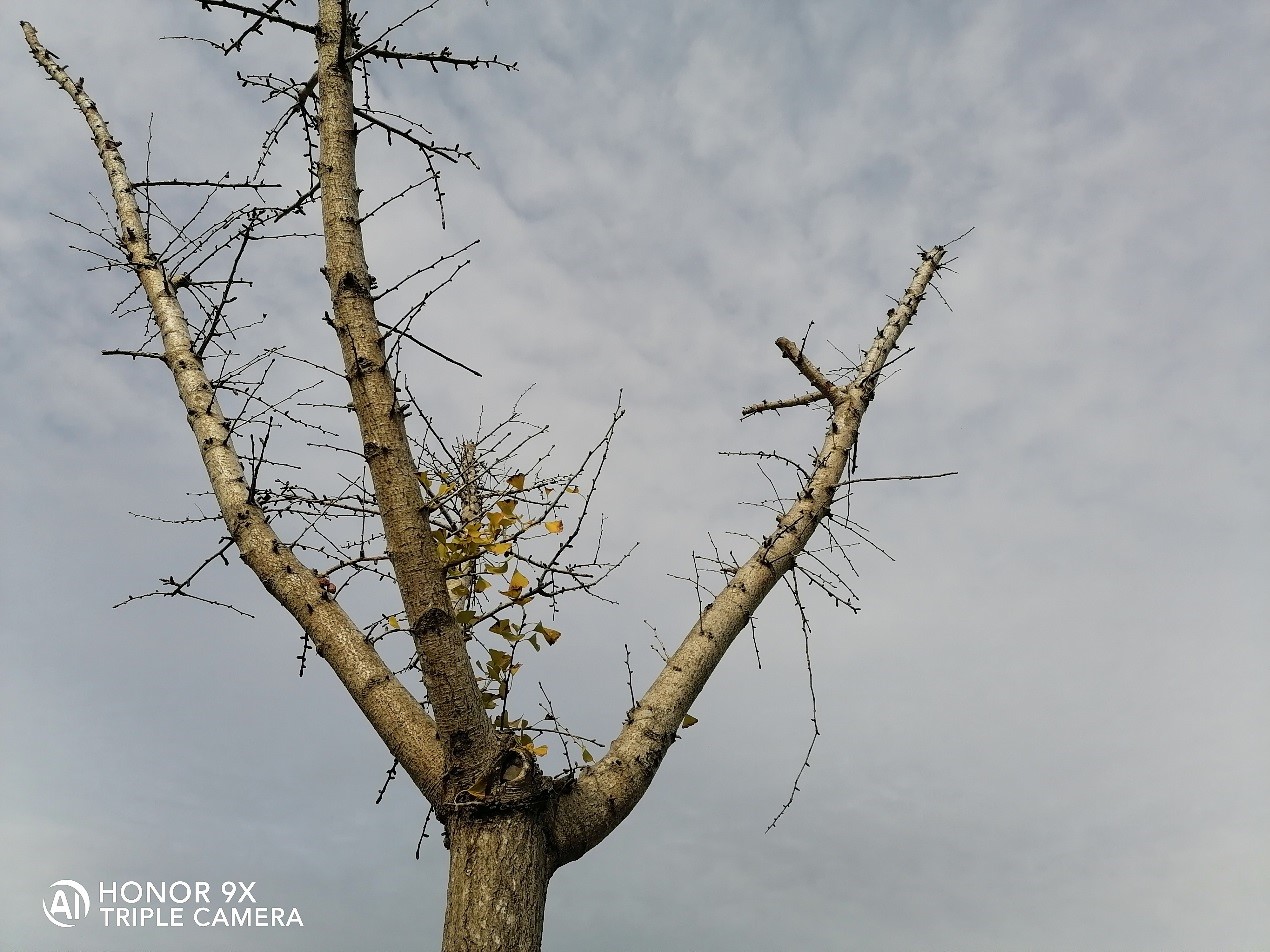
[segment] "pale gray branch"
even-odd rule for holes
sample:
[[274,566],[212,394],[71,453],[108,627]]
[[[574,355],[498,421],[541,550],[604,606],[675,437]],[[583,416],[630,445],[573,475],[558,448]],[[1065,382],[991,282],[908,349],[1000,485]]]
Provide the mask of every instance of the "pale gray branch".
[[121,153],[95,103],[42,46],[33,25],[21,23],[32,54],[47,74],[72,98],[86,120],[110,182],[120,229],[120,243],[144,290],[162,338],[164,352],[226,526],[243,559],[274,598],[300,623],[395,757],[426,795],[438,794],[443,760],[433,724],[416,700],[367,643],[363,633],[319,583],[318,578],[276,535],[262,511],[252,501],[242,460],[234,448],[227,421],[214,395],[214,388],[194,351],[188,323],[162,261],[153,253]]
[[836,387],[802,356],[801,350],[783,337],[777,346],[835,407],[810,478],[797,498],[778,518],[775,528],[709,604],[639,702],[628,713],[625,724],[602,759],[579,772],[573,786],[559,797],[552,814],[552,834],[557,865],[573,861],[597,844],[624,819],[647,790],[689,710],[733,641],[749,622],[755,610],[807,546],[820,523],[830,515],[835,491],[842,481],[863,415],[874,396],[880,372],[918,307],[945,254],[942,246],[922,253],[922,262],[899,305],[888,312],[886,324],[879,330],[852,383]]

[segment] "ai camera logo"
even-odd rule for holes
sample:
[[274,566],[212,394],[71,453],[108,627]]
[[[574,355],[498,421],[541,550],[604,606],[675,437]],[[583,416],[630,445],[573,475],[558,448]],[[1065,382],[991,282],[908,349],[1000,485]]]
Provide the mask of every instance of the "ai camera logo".
[[87,916],[90,909],[90,899],[87,891],[81,884],[72,880],[61,880],[52,884],[50,888],[54,890],[51,904],[46,899],[43,904],[44,913],[50,922],[57,926],[65,928],[73,927],[77,921]]

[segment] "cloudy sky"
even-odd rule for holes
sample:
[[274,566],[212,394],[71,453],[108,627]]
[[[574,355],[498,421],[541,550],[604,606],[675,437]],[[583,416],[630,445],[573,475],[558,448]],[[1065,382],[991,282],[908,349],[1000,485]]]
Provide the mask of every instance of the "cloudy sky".
[[[793,806],[770,833],[811,738],[807,668],[797,614],[778,592],[759,613],[755,646],[738,640],[644,802],[608,842],[554,878],[547,914],[547,948],[954,950],[1249,950],[1270,948],[1270,557],[1266,488],[1270,350],[1266,300],[1268,192],[1270,8],[1255,2],[775,2],[602,4],[448,0],[403,31],[401,45],[515,59],[519,72],[382,71],[381,102],[471,150],[482,169],[456,168],[447,179],[446,231],[428,199],[408,200],[370,233],[372,271],[395,277],[479,237],[469,268],[428,306],[427,340],[482,370],[482,379],[412,354],[412,385],[451,436],[472,432],[480,406],[497,415],[531,384],[521,410],[550,429],[562,467],[602,434],[619,394],[626,409],[597,501],[613,553],[640,544],[607,592],[619,605],[564,604],[561,641],[532,670],[575,731],[607,739],[628,705],[625,645],[639,690],[658,670],[650,628],[671,643],[693,623],[692,554],[764,529],[769,515],[741,504],[771,494],[754,462],[719,451],[810,451],[823,431],[816,408],[739,421],[741,406],[805,389],[771,341],[810,330],[809,354],[831,369],[866,343],[924,247],[974,228],[950,273],[904,339],[917,347],[882,388],[864,426],[860,476],[958,472],[952,479],[862,485],[851,510],[885,552],[853,550],[859,615],[813,601],[811,650],[822,735]],[[48,212],[100,227],[104,180],[81,119],[28,58],[16,20],[26,18],[97,99],[140,178],[151,114],[153,178],[245,175],[276,109],[235,82],[234,69],[308,77],[313,49],[286,31],[254,39],[240,61],[162,35],[234,36],[241,20],[176,0],[3,0],[3,143],[0,479],[4,532],[0,950],[434,949],[443,908],[445,854],[434,834],[414,858],[425,807],[404,780],[374,804],[389,758],[328,671],[296,677],[297,632],[235,560],[199,589],[255,616],[163,599],[110,607],[201,560],[215,532],[136,519],[194,512],[202,485],[196,452],[163,368],[98,354],[138,342],[138,322],[110,314],[127,283],[66,248],[94,240]],[[254,880],[259,903],[299,909],[304,929],[55,929],[40,908],[58,881]],[[295,348],[331,360],[317,245],[292,244],[259,264],[239,317],[260,314]],[[361,163],[368,207],[418,176],[417,154],[371,147]],[[371,23],[394,23],[413,4],[384,0]]]

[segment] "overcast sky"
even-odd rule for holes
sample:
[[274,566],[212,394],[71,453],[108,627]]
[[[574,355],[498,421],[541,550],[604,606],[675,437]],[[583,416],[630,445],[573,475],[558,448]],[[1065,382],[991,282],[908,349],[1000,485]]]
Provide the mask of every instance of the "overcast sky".
[[[554,878],[547,911],[548,950],[767,950],[1270,950],[1270,556],[1266,485],[1270,350],[1267,310],[1270,7],[1256,2],[776,2],[603,4],[448,0],[401,33],[400,46],[499,55],[519,72],[382,71],[381,102],[472,151],[481,168],[450,171],[444,233],[434,203],[412,199],[369,234],[372,269],[384,281],[480,237],[469,268],[428,306],[427,341],[480,368],[480,381],[424,355],[410,355],[413,386],[450,436],[472,432],[478,406],[497,415],[532,384],[521,410],[551,431],[563,467],[601,436],[621,389],[626,409],[598,498],[610,552],[640,546],[606,591],[619,605],[564,604],[561,642],[532,662],[566,722],[587,736],[611,738],[627,706],[626,644],[638,692],[658,670],[650,628],[675,643],[695,618],[691,554],[765,529],[770,515],[742,504],[771,494],[754,462],[719,450],[811,451],[824,430],[817,408],[739,421],[741,406],[806,389],[771,341],[807,330],[809,356],[832,369],[867,343],[924,247],[961,235],[957,263],[904,338],[917,348],[882,387],[864,425],[858,476],[959,472],[950,479],[860,486],[851,513],[885,551],[853,550],[860,614],[813,602],[811,650],[822,735],[794,804],[771,833],[812,734],[802,634],[788,597],[776,592],[757,617],[757,648],[739,639],[642,804],[608,841]],[[164,599],[110,606],[198,563],[216,534],[130,517],[187,515],[203,485],[195,447],[162,366],[98,355],[137,343],[138,321],[110,315],[127,284],[66,247],[93,240],[48,212],[99,227],[106,186],[81,118],[28,58],[16,20],[26,18],[96,98],[138,179],[153,113],[153,178],[247,175],[276,107],[235,82],[234,69],[308,77],[313,49],[285,30],[252,40],[240,61],[162,34],[236,35],[242,20],[181,0],[0,0],[3,151],[0,477],[3,481],[3,811],[0,824],[0,949],[5,951],[433,949],[439,944],[447,858],[435,834],[414,859],[425,804],[404,779],[374,803],[390,758],[326,669],[296,679],[298,632],[235,559],[199,590],[256,616]],[[255,880],[258,903],[300,910],[303,929],[55,929],[40,908],[57,881]],[[266,312],[282,337],[332,361],[316,245],[295,244],[259,266],[239,318]],[[373,147],[361,162],[367,208],[419,175],[418,154]],[[371,23],[387,26],[413,4],[383,0]]]

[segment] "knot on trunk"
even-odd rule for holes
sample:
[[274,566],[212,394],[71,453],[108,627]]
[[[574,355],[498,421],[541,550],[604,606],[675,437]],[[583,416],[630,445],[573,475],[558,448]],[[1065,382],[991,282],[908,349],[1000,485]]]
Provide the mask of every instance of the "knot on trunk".
[[535,757],[521,745],[515,735],[506,734],[501,737],[501,751],[478,770],[471,784],[456,792],[443,810],[438,810],[438,816],[444,823],[450,817],[461,813],[465,819],[493,814],[542,808],[555,791],[552,779],[544,775]]

